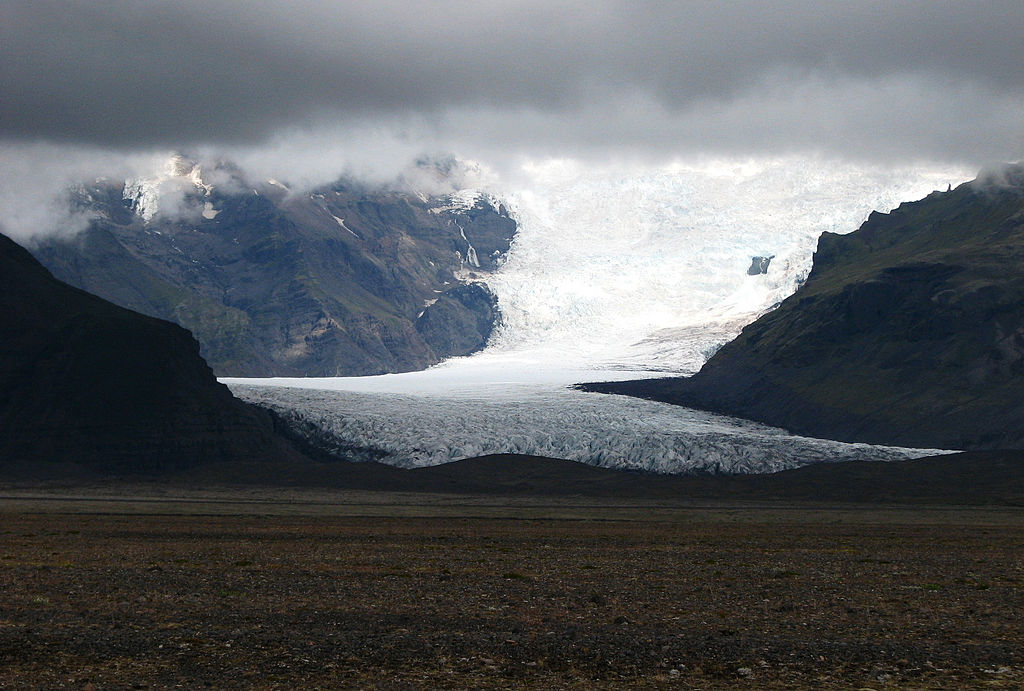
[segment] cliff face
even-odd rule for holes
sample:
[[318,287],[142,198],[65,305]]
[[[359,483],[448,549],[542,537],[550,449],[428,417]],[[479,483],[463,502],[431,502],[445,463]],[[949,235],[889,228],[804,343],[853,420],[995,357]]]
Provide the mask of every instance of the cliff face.
[[53,240],[31,249],[38,259],[60,279],[126,307],[178,323],[194,333],[208,362],[219,376],[325,376],[374,374],[422,369],[448,357],[467,354],[484,347],[497,315],[495,298],[481,282],[508,248],[516,228],[505,209],[481,197],[462,200],[369,189],[343,182],[304,195],[294,194],[276,182],[242,189],[240,180],[217,188],[192,185],[195,169],[182,204],[186,212],[152,214],[145,196],[129,185],[98,183],[82,191],[81,204],[97,218],[86,232],[70,240]]
[[590,385],[593,390],[632,394],[766,422],[808,435],[853,441],[941,448],[1024,448],[1024,166],[1015,166],[914,203],[905,203],[889,214],[873,214],[854,234],[821,236],[808,282],[772,312],[745,328],[739,337],[716,353],[698,374],[690,378]]
[[270,416],[235,399],[215,378],[199,354],[198,343],[182,327],[123,309],[54,279],[27,251],[0,234],[0,470],[31,474],[33,464],[73,464],[92,472],[158,474],[223,461],[295,460],[299,455],[275,434]]

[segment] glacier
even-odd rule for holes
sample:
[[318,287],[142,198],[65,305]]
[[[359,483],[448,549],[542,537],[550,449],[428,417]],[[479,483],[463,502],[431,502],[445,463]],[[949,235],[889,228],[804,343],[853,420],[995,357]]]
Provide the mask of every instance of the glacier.
[[[520,227],[502,270],[487,282],[498,297],[503,323],[487,350],[536,350],[538,358],[548,363],[694,373],[716,348],[735,337],[743,326],[794,292],[808,274],[818,237],[825,231],[844,233],[856,229],[873,210],[883,211],[970,177],[969,171],[906,168],[892,169],[794,157],[778,159],[718,160],[653,167],[593,166],[571,161],[544,161],[526,166],[529,183],[502,196]],[[747,275],[752,257],[774,255],[767,274]]]
[[517,453],[564,458],[604,467],[664,473],[767,473],[810,463],[852,460],[894,460],[934,454],[941,451],[852,444],[799,437],[776,428],[704,412],[624,396],[589,393],[567,388],[571,382],[585,379],[651,376],[646,372],[562,370],[516,376],[514,370],[501,373],[493,361],[481,369],[474,362],[412,374],[362,378],[226,380],[235,394],[251,403],[272,409],[296,430],[315,431],[319,445],[357,460],[375,460],[402,467],[431,466],[473,456],[500,453]]
[[[317,430],[318,438],[339,450],[405,467],[437,464],[481,454],[511,452],[560,457],[608,467],[668,473],[717,472],[771,472],[809,463],[857,459],[889,460],[933,454],[936,450],[902,449],[802,438],[762,425],[648,401],[571,390],[572,383],[692,373],[746,325],[793,293],[807,276],[818,237],[825,231],[841,233],[855,230],[871,211],[884,211],[970,177],[969,170],[920,166],[895,169],[802,157],[602,166],[565,159],[528,162],[510,180],[485,190],[462,190],[451,196],[452,206],[482,196],[505,205],[518,223],[517,236],[498,270],[485,280],[498,299],[501,321],[486,348],[476,355],[450,360],[423,372],[362,378],[224,380],[240,398],[271,408],[298,428]],[[752,257],[773,256],[767,273],[749,275]]]

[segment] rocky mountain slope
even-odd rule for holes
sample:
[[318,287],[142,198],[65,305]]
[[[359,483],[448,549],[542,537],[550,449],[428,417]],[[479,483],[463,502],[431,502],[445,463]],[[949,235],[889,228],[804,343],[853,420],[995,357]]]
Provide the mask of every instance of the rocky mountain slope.
[[888,214],[873,213],[858,231],[847,235],[823,234],[815,254],[813,269],[805,285],[773,311],[746,327],[738,338],[719,350],[694,377],[589,385],[590,390],[630,394],[724,413],[777,425],[802,434],[844,440],[936,448],[1024,448],[1024,166],[1014,165],[943,193],[901,206]]
[[180,471],[218,462],[289,461],[302,459],[275,431],[270,415],[235,399],[200,357],[198,343],[180,326],[123,309],[54,279],[27,251],[0,234],[0,472],[24,476],[57,468],[56,476],[69,477],[77,473],[155,474]]
[[100,180],[78,191],[78,206],[95,218],[87,231],[71,239],[53,239],[30,249],[60,279],[126,307],[175,322],[191,330],[202,345],[202,353],[219,376],[326,376],[373,374],[421,369],[448,357],[467,354],[483,347],[497,317],[495,299],[482,281],[507,250],[516,228],[503,207],[480,194],[431,195],[369,188],[344,181],[300,195],[276,180],[251,183],[240,170],[224,164],[207,171],[181,157],[172,160],[165,175],[153,179],[119,182]]

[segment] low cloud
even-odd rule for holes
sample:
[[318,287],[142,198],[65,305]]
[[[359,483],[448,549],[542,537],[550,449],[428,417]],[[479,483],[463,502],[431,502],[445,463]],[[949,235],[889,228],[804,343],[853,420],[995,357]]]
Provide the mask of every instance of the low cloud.
[[[744,145],[758,129],[766,131],[765,146],[820,148],[885,149],[898,136],[914,130],[925,155],[976,158],[975,145],[1009,147],[1008,157],[1020,156],[1024,75],[1020,39],[1024,8],[1018,0],[991,0],[982,4],[926,1],[838,3],[803,2],[629,3],[620,0],[503,2],[444,0],[412,11],[405,1],[366,3],[300,0],[288,3],[179,0],[174,2],[18,0],[7,4],[0,39],[0,69],[5,97],[0,103],[0,134],[6,138],[39,139],[127,149],[177,148],[210,145],[274,145],[283,132],[327,122],[356,133],[375,122],[400,132],[404,122],[435,124],[440,139],[456,139],[466,127],[500,143],[492,116],[514,126],[514,143],[584,141],[638,146],[651,150]],[[943,105],[980,119],[979,125],[943,115]],[[964,127],[991,131],[988,137],[956,135]],[[721,127],[710,119],[725,114]]]
[[1019,0],[825,3],[804,1],[704,3],[630,3],[620,0],[498,2],[485,0],[442,0],[412,9],[405,1],[355,2],[296,0],[290,3],[180,0],[82,2],[14,0],[5,4],[0,31],[0,163],[14,174],[0,192],[2,227],[22,238],[83,225],[80,217],[58,218],[67,186],[99,175],[122,179],[153,174],[174,150],[209,161],[232,159],[255,179],[277,178],[304,189],[346,174],[377,183],[392,180],[422,157],[474,159],[504,176],[517,175],[523,160],[556,156],[603,162],[614,160],[658,162],[704,156],[814,155],[879,163],[935,162],[971,166],[1024,158],[1024,57],[1019,45],[1024,8]]
[[30,244],[44,237],[73,235],[86,227],[92,218],[91,213],[82,210],[72,202],[83,187],[103,178],[118,181],[151,174],[162,162],[158,154],[141,153],[137,154],[113,153],[96,147],[76,147],[41,142],[37,143],[14,143],[0,148],[0,165],[4,172],[5,182],[0,188],[0,231],[20,242]]

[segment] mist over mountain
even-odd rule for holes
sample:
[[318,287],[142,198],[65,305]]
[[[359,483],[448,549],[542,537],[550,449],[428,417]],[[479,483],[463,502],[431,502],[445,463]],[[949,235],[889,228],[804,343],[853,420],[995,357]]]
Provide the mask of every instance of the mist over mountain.
[[[313,187],[287,179],[261,178],[225,160],[194,160],[176,154],[154,171],[124,180],[101,178],[71,189],[71,214],[89,220],[83,232],[42,236],[27,245],[57,277],[128,308],[177,322],[197,335],[204,356],[219,376],[346,376],[411,371],[481,350],[534,353],[541,364],[692,372],[745,324],[793,292],[810,268],[810,255],[819,233],[852,229],[873,209],[885,210],[964,177],[952,168],[865,166],[805,157],[597,166],[571,161],[543,161],[525,165],[518,179],[496,179],[473,163],[454,159],[423,159],[389,184],[344,178]],[[753,257],[773,256],[763,273],[749,274]]]
[[1024,166],[1017,164],[984,173],[975,181],[901,205],[890,213],[874,213],[854,234],[821,236],[807,283],[778,307],[743,329],[739,337],[725,346],[694,377],[588,385],[588,390],[630,394],[766,422],[802,434],[851,441],[948,448],[1024,448],[1024,190]]
[[124,181],[101,179],[77,189],[72,198],[77,211],[93,218],[85,231],[71,237],[51,237],[31,246],[34,253],[58,278],[136,311],[177,322],[195,333],[205,357],[218,375],[251,376],[299,375],[314,376],[373,374],[421,369],[449,357],[471,353],[483,347],[497,319],[495,299],[484,282],[506,252],[517,227],[501,204],[469,189],[452,195],[453,162],[423,163],[401,189],[370,186],[348,179],[314,190],[293,190],[278,180],[249,181],[242,170],[224,162],[206,166],[175,155],[157,175]]

